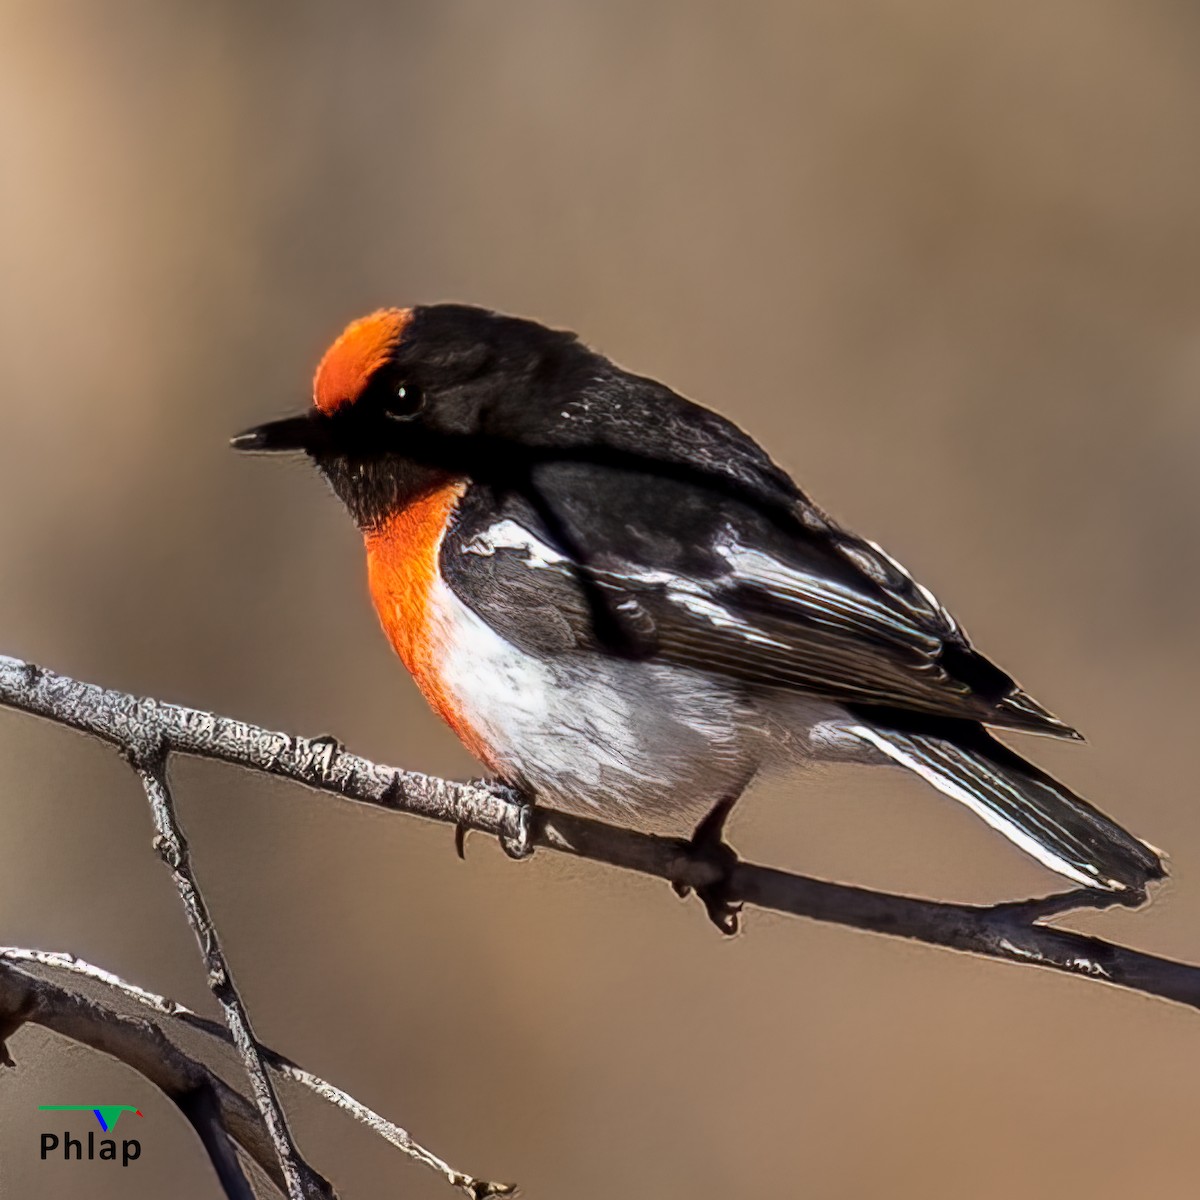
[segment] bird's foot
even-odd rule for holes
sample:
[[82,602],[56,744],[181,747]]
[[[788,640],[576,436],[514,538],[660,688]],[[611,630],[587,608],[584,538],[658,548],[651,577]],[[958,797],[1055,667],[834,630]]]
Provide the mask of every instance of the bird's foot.
[[[504,797],[515,809],[515,816],[498,835],[501,847],[509,857],[517,861],[531,856],[534,850],[533,835],[533,802],[525,795],[494,780],[478,779],[469,781],[473,784],[502,792]],[[465,859],[465,844],[469,826],[460,823],[455,826],[455,848],[459,859]]]
[[534,849],[533,840],[533,820],[534,804],[525,798],[517,797],[513,801],[516,806],[515,819],[512,823],[512,828],[501,832],[499,840],[502,848],[509,857],[519,861],[532,855]]
[[709,918],[722,934],[733,936],[739,929],[742,904],[730,899],[730,887],[734,871],[739,861],[736,852],[724,840],[724,825],[736,799],[736,795],[731,799],[722,801],[699,823],[690,841],[682,843],[685,854],[692,863],[704,867],[713,877],[707,882],[695,886],[678,882],[672,885],[678,896],[684,898],[693,891],[704,905]]

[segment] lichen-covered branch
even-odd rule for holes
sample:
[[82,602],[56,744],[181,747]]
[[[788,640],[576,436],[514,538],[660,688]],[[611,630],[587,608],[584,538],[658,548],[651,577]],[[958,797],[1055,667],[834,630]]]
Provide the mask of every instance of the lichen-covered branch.
[[[235,719],[83,683],[16,659],[0,656],[0,704],[49,719],[127,749],[152,735],[166,751],[208,758],[271,774],[360,803],[419,816],[495,835],[507,844],[522,842],[658,877],[682,887],[698,888],[717,881],[717,869],[678,841],[609,826],[589,819],[538,809],[530,820],[520,798],[498,785],[454,782],[388,767],[349,753],[327,738],[310,739],[274,732]],[[1033,965],[1113,984],[1200,1009],[1200,968],[1043,924],[1046,918],[1076,909],[1115,903],[1112,897],[1082,890],[1042,902],[986,907],[928,901],[827,882],[771,868],[738,862],[728,881],[728,896],[733,901],[1025,965]]]

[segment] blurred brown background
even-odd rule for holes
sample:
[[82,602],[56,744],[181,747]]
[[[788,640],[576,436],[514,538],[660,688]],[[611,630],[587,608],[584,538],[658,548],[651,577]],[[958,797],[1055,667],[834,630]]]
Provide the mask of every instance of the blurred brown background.
[[[466,299],[572,327],[624,364],[660,377],[743,423],[838,517],[883,543],[951,604],[979,643],[1092,740],[1086,749],[1034,743],[1028,749],[1173,857],[1174,883],[1150,910],[1075,921],[1157,952],[1200,960],[1200,808],[1194,796],[1200,349],[1200,14],[1182,0],[984,4],[907,0],[563,4],[549,0],[174,5],[66,2],[0,8],[0,547],[0,648],[69,673],[309,734],[333,731],[357,752],[460,778],[478,769],[424,707],[375,628],[352,526],[304,465],[235,457],[229,434],[304,403],[315,359],[347,319],[381,304]],[[544,855],[517,867],[481,838],[458,863],[447,829],[365,812],[230,770],[187,762],[175,772],[197,863],[261,1034],[474,1172],[522,1181],[527,1197],[1056,1197],[1194,1193],[1200,1033],[1197,1015],[1103,987],[754,912],[731,943],[660,885]],[[158,990],[206,1007],[200,968],[132,776],[110,751],[17,715],[0,713],[0,941],[71,950]],[[0,1192],[4,1197],[212,1199],[218,1191],[200,1149],[168,1103],[124,1068],[26,1029],[12,1043],[21,1068],[0,1078]],[[793,794],[758,793],[738,814],[733,839],[747,855],[816,874],[941,897],[988,900],[1052,889],[1053,879],[917,780],[846,769]],[[303,1146],[350,1199],[449,1196],[444,1185],[323,1105],[289,1094]],[[134,1168],[37,1162],[38,1102],[140,1103],[143,1158]]]

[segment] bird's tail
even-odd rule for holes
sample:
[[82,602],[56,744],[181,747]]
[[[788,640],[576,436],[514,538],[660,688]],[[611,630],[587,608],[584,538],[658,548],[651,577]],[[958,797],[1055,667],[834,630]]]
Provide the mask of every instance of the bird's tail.
[[964,804],[995,829],[1046,866],[1077,883],[1099,889],[1144,894],[1149,883],[1165,876],[1165,867],[1158,853],[1113,822],[1089,803],[991,737],[981,726],[970,726],[952,741],[922,733],[861,725],[853,731],[893,761],[913,771],[943,793]]

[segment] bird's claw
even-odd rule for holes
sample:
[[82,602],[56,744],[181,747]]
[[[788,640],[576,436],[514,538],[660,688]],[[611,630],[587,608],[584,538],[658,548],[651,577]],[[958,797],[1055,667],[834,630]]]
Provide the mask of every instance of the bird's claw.
[[502,831],[499,838],[502,849],[513,860],[520,860],[531,856],[534,849],[532,831],[533,806],[530,802],[517,800],[516,805],[515,829]]
[[723,824],[728,812],[718,813],[714,811],[700,823],[690,841],[682,843],[683,852],[691,863],[707,867],[714,877],[708,882],[696,886],[677,882],[672,884],[677,895],[685,899],[693,890],[704,906],[708,917],[721,933],[731,937],[739,931],[742,902],[730,900],[730,887],[734,871],[739,861],[736,852],[723,839]]
[[[501,794],[501,798],[511,804],[516,810],[515,818],[507,822],[498,837],[501,847],[511,859],[520,860],[532,855],[534,848],[532,823],[533,803],[519,791],[491,779],[471,779],[470,784]],[[460,860],[465,860],[466,835],[473,827],[461,822],[455,825],[455,849]]]

